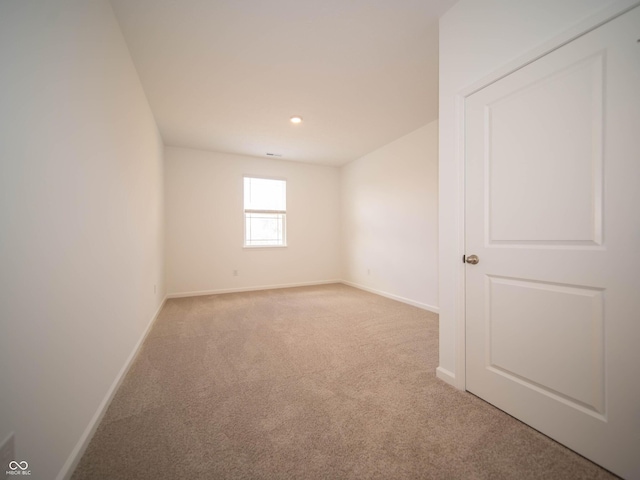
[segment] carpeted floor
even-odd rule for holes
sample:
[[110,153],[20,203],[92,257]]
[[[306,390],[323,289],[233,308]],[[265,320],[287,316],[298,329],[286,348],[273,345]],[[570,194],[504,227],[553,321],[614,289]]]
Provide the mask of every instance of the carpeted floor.
[[438,355],[438,322],[435,314],[339,284],[321,286],[174,299],[167,302],[73,475],[73,480],[90,479],[528,479],[596,479],[615,478],[607,472],[472,395],[454,389],[435,378]]

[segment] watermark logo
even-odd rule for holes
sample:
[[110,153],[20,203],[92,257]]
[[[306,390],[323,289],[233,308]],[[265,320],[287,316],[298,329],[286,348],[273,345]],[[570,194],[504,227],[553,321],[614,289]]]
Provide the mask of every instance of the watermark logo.
[[9,462],[8,466],[9,470],[6,471],[6,475],[31,475],[31,471],[28,469],[29,465],[27,461],[18,461],[12,460],[14,461]]

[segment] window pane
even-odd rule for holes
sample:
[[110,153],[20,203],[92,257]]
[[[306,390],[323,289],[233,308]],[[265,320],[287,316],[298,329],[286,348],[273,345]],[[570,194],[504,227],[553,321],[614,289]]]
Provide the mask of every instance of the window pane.
[[254,213],[245,213],[245,245],[250,246],[262,246],[285,245],[284,227],[286,214]]
[[244,177],[244,209],[255,210],[286,210],[286,180],[279,180]]

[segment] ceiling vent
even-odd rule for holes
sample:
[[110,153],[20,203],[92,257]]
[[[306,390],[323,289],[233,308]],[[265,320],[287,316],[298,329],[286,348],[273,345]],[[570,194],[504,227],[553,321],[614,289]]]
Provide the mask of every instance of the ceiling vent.
[[276,157],[282,157],[282,154],[275,153],[271,153],[267,152],[266,154],[267,156]]

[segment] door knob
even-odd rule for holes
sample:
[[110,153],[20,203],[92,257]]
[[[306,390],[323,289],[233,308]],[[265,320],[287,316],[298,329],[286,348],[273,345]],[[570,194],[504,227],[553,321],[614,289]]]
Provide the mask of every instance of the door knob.
[[466,262],[470,264],[474,265],[479,263],[479,257],[476,255],[470,255],[466,257]]

